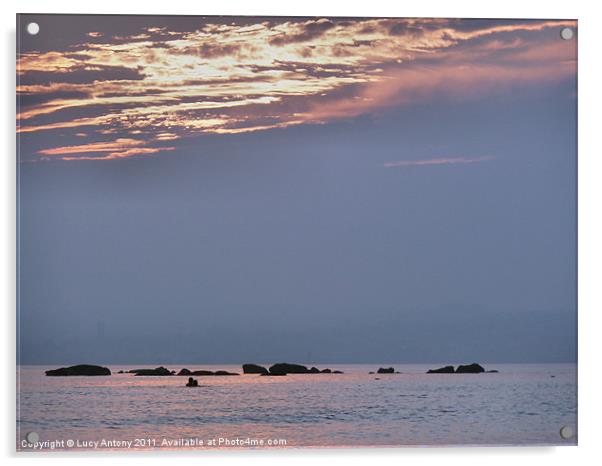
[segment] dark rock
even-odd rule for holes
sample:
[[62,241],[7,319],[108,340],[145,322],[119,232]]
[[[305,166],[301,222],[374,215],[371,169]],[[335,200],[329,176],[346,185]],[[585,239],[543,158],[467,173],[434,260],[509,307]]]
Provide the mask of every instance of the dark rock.
[[270,374],[302,374],[310,372],[307,367],[302,365],[285,363],[279,363],[272,365],[269,369]]
[[246,374],[266,374],[269,372],[268,371],[265,367],[254,364],[243,364],[242,369],[243,367],[243,373]]
[[328,368],[326,368],[320,371],[322,373],[332,373],[332,370]]
[[393,374],[395,371],[393,367],[388,367],[390,368],[379,368],[377,371],[378,374]]
[[176,374],[179,376],[187,376],[192,375],[192,373],[189,369],[185,368],[183,368]]
[[427,374],[442,373],[454,373],[454,367],[452,366],[447,366],[436,369],[431,369],[427,371]]
[[268,373],[261,374],[261,376],[285,376],[288,374],[284,373],[272,373],[268,372]]
[[499,373],[499,371],[497,370],[489,370],[485,372],[489,373]]
[[123,374],[126,372],[122,370],[121,370],[117,372],[119,373],[117,374]]
[[319,369],[315,367],[311,367],[308,371],[308,373],[316,374],[321,372],[320,371]]
[[186,385],[186,387],[198,387],[198,381],[194,379],[191,377],[189,377],[188,382]]
[[370,371],[369,374],[374,374],[374,372],[372,371]]
[[465,365],[461,365],[457,367],[456,372],[457,373],[481,373],[486,371],[483,367],[476,363],[471,363],[473,364]]
[[105,367],[93,365],[74,365],[76,366],[65,367],[57,369],[45,371],[46,376],[106,376],[111,375],[111,371]]
[[171,376],[175,374],[175,372],[169,370],[163,366],[153,369],[136,369],[129,372],[136,374],[134,375],[138,376]]
[[336,374],[343,374],[343,372],[339,370],[334,370],[333,373]]
[[197,371],[190,372],[190,370],[188,374],[181,374],[184,375],[205,376],[230,376],[239,375],[238,373],[234,373],[222,370],[215,371],[205,370],[195,370]]
[[222,370],[215,371],[213,375],[218,376],[236,376],[240,375],[238,373],[234,373]]

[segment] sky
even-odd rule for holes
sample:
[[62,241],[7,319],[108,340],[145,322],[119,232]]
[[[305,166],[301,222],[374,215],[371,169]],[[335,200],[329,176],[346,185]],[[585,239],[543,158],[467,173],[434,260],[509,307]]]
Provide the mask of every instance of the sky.
[[[19,15],[17,35],[18,237],[18,360],[24,364],[104,363],[109,364],[199,364],[259,362],[346,363],[576,362],[576,105],[576,40],[561,40],[560,29],[578,26],[569,20],[469,20],[453,19]],[[33,20],[41,26],[38,35],[28,35],[24,27]]]

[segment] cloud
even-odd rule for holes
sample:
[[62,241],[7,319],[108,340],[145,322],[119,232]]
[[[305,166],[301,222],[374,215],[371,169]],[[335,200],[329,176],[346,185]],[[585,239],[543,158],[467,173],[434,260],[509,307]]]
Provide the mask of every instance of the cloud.
[[481,157],[472,158],[464,157],[438,158],[433,159],[411,160],[405,160],[383,163],[384,168],[391,168],[415,166],[453,165],[458,164],[473,164],[483,162],[491,161],[496,158],[492,156],[483,156]]
[[[295,20],[229,19],[223,22],[211,18],[188,32],[155,26],[138,29],[130,35],[113,36],[100,20],[93,33],[74,38],[70,45],[48,51],[28,51],[19,55],[17,64],[19,105],[18,131],[23,139],[42,133],[71,131],[88,134],[90,144],[97,143],[100,135],[113,134],[123,139],[139,130],[150,144],[166,139],[159,134],[170,134],[175,139],[206,133],[233,134],[282,128],[303,124],[317,124],[382,111],[394,106],[451,95],[467,99],[507,87],[550,83],[576,74],[576,51],[574,42],[562,41],[548,30],[577,24],[571,21],[496,21],[428,19],[303,19]],[[119,150],[112,154],[140,155]],[[40,157],[52,157],[40,150]]]
[[27,75],[27,83],[32,86],[37,85],[47,85],[59,83],[88,84],[86,83],[101,81],[121,81],[142,80],[144,77],[139,68],[134,68],[123,66],[97,65],[91,66],[82,64],[78,66],[71,66],[67,68],[47,70],[32,70]]
[[321,36],[327,31],[335,27],[335,24],[330,20],[324,18],[317,20],[313,20],[302,23],[286,23],[276,28],[280,33],[269,40],[269,44],[279,46],[296,43],[305,42],[315,39]]
[[135,155],[152,154],[164,151],[174,150],[174,147],[145,147],[148,142],[136,139],[120,138],[116,140],[53,148],[41,150],[37,153],[46,157],[51,156],[56,160],[61,160],[65,161],[74,160],[110,160],[135,156]]
[[[544,84],[575,75],[576,63],[569,61],[562,62],[532,61],[529,66],[523,66],[522,62],[514,63],[505,63],[501,60],[494,63],[468,63],[449,61],[435,64],[410,66],[400,69],[392,69],[382,74],[380,79],[367,85],[336,96],[326,103],[317,101],[300,117],[308,122],[324,122],[332,119],[347,118],[388,108],[444,96],[461,97],[468,99],[478,97],[488,92],[492,92],[518,85],[526,85],[532,83]],[[556,53],[559,47],[552,47]],[[532,51],[533,55],[539,52]]]

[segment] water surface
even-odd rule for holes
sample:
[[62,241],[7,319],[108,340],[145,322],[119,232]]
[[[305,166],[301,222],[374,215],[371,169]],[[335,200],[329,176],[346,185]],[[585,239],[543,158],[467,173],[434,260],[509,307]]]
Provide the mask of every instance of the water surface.
[[[45,377],[44,371],[58,366],[19,366],[17,374],[17,449],[31,450],[23,441],[28,432],[37,432],[41,441],[56,442],[43,448],[69,449],[68,440],[78,449],[219,448],[273,448],[294,447],[454,445],[575,445],[577,436],[565,441],[559,435],[560,428],[568,424],[576,433],[576,364],[487,364],[486,369],[499,369],[499,373],[475,374],[425,374],[426,369],[440,365],[394,365],[402,374],[368,374],[383,365],[322,365],[318,366],[342,370],[345,374],[305,374],[270,377],[254,375],[198,377],[200,388],[185,388],[186,377],[145,377],[116,373],[120,370],[154,366],[108,366],[114,375],[106,377]],[[225,370],[242,373],[241,366],[163,365],[178,372],[183,366],[192,369]]]

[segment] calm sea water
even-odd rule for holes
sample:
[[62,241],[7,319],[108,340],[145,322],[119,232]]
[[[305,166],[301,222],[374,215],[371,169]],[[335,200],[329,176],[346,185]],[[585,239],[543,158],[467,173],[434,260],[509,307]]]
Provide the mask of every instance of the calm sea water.
[[[140,377],[132,374],[116,374],[116,371],[151,366],[108,366],[115,374],[107,377],[45,377],[44,370],[61,366],[21,366],[17,374],[17,450],[31,450],[23,441],[29,432],[37,432],[41,443],[35,446],[47,449],[184,449],[309,447],[309,446],[404,446],[405,445],[572,445],[576,443],[577,400],[576,401],[576,364],[522,365],[488,364],[485,369],[498,369],[500,372],[487,374],[424,374],[426,370],[440,365],[318,365],[343,370],[345,374],[288,375],[284,377],[241,375],[232,377],[198,377],[200,388],[185,388],[186,377]],[[241,371],[241,366],[164,365],[178,372],[180,368]],[[393,366],[403,374],[369,375],[379,367]],[[567,440],[560,438],[559,429],[568,424],[576,434]]]

